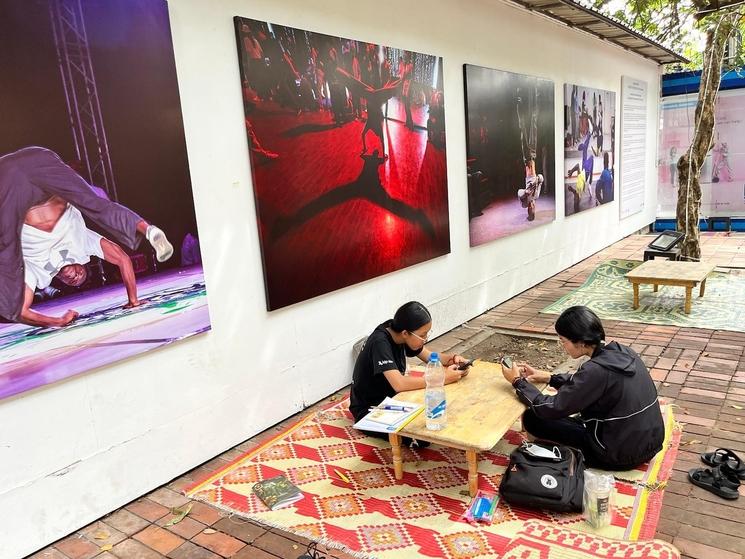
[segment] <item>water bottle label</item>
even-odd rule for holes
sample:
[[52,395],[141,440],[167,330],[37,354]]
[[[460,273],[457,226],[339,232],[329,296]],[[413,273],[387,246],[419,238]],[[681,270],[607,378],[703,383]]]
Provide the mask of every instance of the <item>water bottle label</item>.
[[439,403],[439,404],[435,406],[427,412],[427,418],[431,419],[435,419],[440,417],[444,415],[446,407],[446,401],[444,400]]
[[597,497],[597,511],[599,515],[604,515],[608,513],[609,509],[609,497]]

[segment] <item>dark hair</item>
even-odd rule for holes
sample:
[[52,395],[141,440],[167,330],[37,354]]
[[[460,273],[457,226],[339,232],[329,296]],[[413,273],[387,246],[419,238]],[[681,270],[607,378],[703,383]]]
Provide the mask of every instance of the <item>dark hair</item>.
[[555,323],[555,329],[558,334],[568,339],[574,343],[583,342],[590,345],[599,345],[605,338],[605,334],[604,329],[600,320],[594,312],[585,306],[573,306],[563,311]]
[[407,331],[411,332],[432,321],[431,316],[428,310],[421,303],[414,301],[410,301],[400,307],[396,312],[392,321],[391,329],[397,332]]

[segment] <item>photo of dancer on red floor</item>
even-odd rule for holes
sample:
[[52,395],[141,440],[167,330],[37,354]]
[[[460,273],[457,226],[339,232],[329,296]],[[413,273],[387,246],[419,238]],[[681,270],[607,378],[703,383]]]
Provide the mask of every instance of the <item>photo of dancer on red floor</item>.
[[274,310],[449,253],[449,240],[442,62],[440,57],[238,17],[235,21],[248,142],[263,261],[268,310]]

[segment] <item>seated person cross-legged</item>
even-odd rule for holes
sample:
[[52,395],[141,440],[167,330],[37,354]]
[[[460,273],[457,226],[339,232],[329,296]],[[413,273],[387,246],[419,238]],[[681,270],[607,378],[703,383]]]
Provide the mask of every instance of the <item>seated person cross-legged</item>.
[[[523,427],[533,437],[573,447],[582,451],[588,466],[611,470],[628,470],[652,459],[662,448],[665,430],[655,386],[645,364],[633,350],[616,342],[604,343],[605,333],[599,318],[587,307],[575,306],[565,310],[556,321],[555,329],[566,352],[574,359],[584,355],[590,357],[574,374],[552,374],[538,370],[526,364],[514,364],[512,368],[503,367],[503,375],[513,385],[520,400],[529,406],[523,415]],[[558,392],[554,395],[544,395],[533,384],[549,382]]]
[[[425,364],[429,359],[431,352],[425,347],[432,325],[431,315],[421,303],[412,301],[400,307],[396,312],[393,319],[378,325],[367,339],[355,363],[350,395],[350,410],[356,422],[365,416],[371,407],[377,406],[387,397],[392,397],[400,392],[425,388],[425,378],[405,375],[407,357],[418,356]],[[467,360],[458,354],[441,353],[440,358],[445,368],[445,384],[456,382],[468,371],[458,370],[458,366]],[[387,439],[388,435],[384,433],[364,431],[369,436]],[[408,445],[411,441],[405,438],[404,443]]]

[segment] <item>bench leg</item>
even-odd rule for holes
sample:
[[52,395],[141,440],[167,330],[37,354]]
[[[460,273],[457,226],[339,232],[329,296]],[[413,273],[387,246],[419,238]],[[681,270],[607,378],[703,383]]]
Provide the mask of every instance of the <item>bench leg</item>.
[[637,283],[633,283],[633,309],[637,309],[639,306],[639,284]]
[[690,314],[691,310],[692,290],[692,286],[686,286],[685,305],[684,310],[685,314]]
[[705,292],[706,279],[705,279],[700,283],[699,297],[703,297]]
[[401,437],[395,433],[389,433],[389,441],[391,445],[395,479],[400,480],[403,476],[403,469],[401,449]]
[[468,466],[468,478],[469,492],[471,497],[475,497],[478,487],[478,467],[477,452],[474,450],[466,450],[466,455]]
[[658,287],[660,287],[656,284],[654,284],[653,287],[653,291],[656,292],[658,291]]

